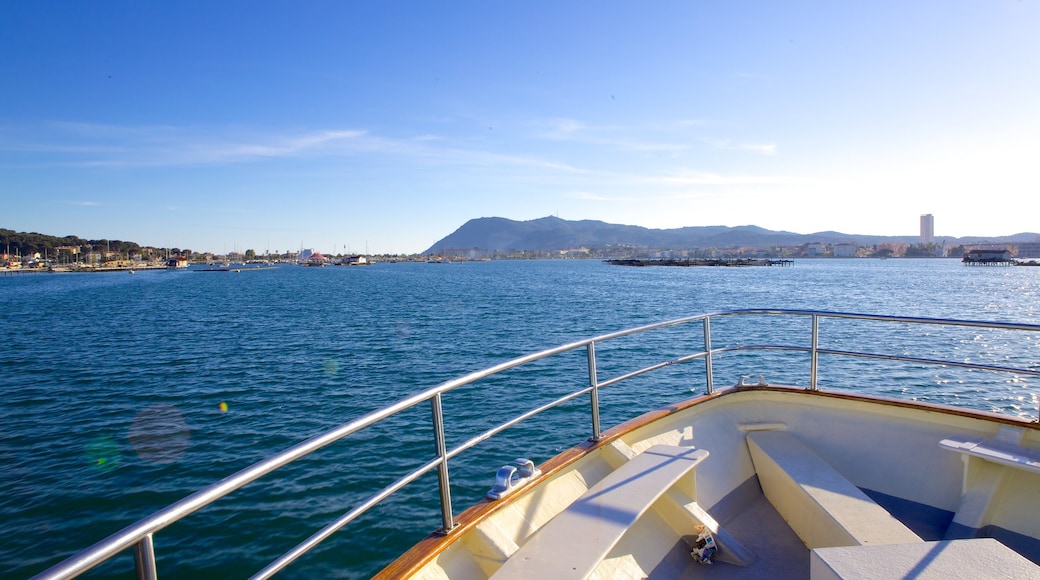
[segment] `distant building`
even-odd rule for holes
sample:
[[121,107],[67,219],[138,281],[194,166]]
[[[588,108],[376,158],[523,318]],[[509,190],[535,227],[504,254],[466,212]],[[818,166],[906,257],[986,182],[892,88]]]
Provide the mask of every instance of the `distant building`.
[[328,261],[326,257],[319,252],[312,252],[302,263],[303,265],[308,266],[317,266],[321,267],[325,266]]
[[826,244],[815,242],[807,245],[806,253],[808,257],[819,257],[823,256],[827,254],[827,248]]
[[834,257],[856,257],[857,247],[854,243],[838,243],[833,246],[833,253]]
[[166,265],[168,269],[184,269],[189,267],[189,263],[187,258],[183,256],[175,256],[168,259]]
[[56,252],[60,255],[64,254],[70,257],[76,256],[80,254],[81,250],[80,246],[59,246],[55,248]]
[[932,214],[925,214],[920,216],[920,243],[924,245],[933,243],[934,239],[934,219]]
[[442,248],[439,253],[439,257],[445,260],[481,260],[486,259],[489,255],[489,251],[485,248],[474,247],[470,249],[452,248]]
[[1040,258],[1040,242],[1026,242],[1017,244],[1017,258]]
[[591,251],[586,247],[580,247],[574,248],[563,249],[559,251],[560,256],[576,255],[583,256],[587,256],[591,254]]
[[965,251],[982,250],[996,250],[1001,251],[1006,250],[1010,251],[1011,247],[1008,243],[1003,243],[981,242],[982,243],[977,243],[965,245]]

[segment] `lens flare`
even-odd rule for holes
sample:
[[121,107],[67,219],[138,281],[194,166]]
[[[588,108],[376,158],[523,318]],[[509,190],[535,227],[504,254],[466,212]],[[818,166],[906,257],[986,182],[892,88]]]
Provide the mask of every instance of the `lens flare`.
[[323,363],[323,369],[326,376],[332,376],[338,373],[338,362],[333,359],[326,359]]
[[118,444],[110,437],[99,437],[92,440],[88,445],[86,451],[87,461],[96,468],[105,471],[113,469],[118,466],[121,460],[121,450]]
[[190,431],[181,413],[176,407],[166,404],[157,404],[143,410],[136,415],[130,430],[129,439],[137,455],[143,460],[160,464],[169,464],[177,461],[190,445]]

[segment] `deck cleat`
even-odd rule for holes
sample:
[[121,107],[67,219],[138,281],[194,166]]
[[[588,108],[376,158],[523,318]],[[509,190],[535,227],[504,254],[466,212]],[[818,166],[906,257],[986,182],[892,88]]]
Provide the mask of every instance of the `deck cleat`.
[[495,483],[486,495],[487,499],[496,500],[502,499],[541,475],[541,471],[535,467],[530,459],[518,458],[510,465],[503,466],[497,471]]
[[752,383],[750,377],[746,375],[742,375],[739,380],[735,386],[739,387],[754,386],[768,386],[768,383],[764,377],[764,375],[758,375],[757,379],[758,379],[757,383]]

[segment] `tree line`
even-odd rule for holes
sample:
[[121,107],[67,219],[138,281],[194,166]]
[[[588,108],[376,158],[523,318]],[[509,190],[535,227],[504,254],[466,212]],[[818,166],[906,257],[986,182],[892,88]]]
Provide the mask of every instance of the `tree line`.
[[83,239],[76,236],[57,237],[33,232],[29,233],[0,228],[0,251],[13,255],[28,256],[38,253],[48,256],[55,256],[59,247],[77,247],[84,251],[109,251],[127,255],[135,253],[142,253],[143,248],[138,244],[134,242],[107,239],[93,240]]

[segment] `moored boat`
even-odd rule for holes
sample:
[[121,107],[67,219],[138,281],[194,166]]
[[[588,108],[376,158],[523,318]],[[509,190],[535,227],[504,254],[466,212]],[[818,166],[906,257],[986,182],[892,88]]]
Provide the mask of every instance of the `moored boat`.
[[362,255],[352,255],[343,257],[338,261],[338,265],[355,266],[359,266],[370,265],[371,263],[366,256]]
[[[956,370],[1025,379],[1040,376],[1035,347],[1039,325],[783,310],[743,310],[682,318],[591,338],[517,358],[446,382],[336,428],[229,477],[133,525],[47,571],[41,577],[72,577],[130,547],[136,548],[139,575],[156,575],[152,534],[286,464],[392,418],[418,405],[431,405],[434,455],[424,464],[381,489],[256,574],[270,577],[380,502],[429,472],[438,475],[441,509],[440,528],[386,567],[378,578],[643,577],[817,577],[900,576],[923,571],[946,577],[977,577],[991,568],[1025,577],[1040,575],[1040,500],[1040,428],[1035,420],[1035,398],[1012,414],[997,413],[987,402],[958,407],[927,402],[929,379]],[[449,467],[482,443],[523,423],[548,432],[556,410],[581,405],[589,439],[541,463],[520,461],[489,469],[489,496],[458,515],[453,515]],[[585,380],[574,389],[479,433],[447,434],[442,401],[457,389],[509,376],[511,370],[555,363],[572,367],[578,361]],[[654,411],[602,429],[600,400],[637,381],[651,381],[687,395]],[[1028,354],[1008,362],[967,360],[955,351],[980,332],[1024,345]],[[714,366],[723,357],[746,357],[753,370],[730,387],[716,387]],[[840,364],[856,384],[832,385],[827,379]],[[977,377],[979,400],[986,397],[985,380]],[[701,376],[689,398],[693,370]],[[573,424],[575,412],[557,418]],[[893,375],[874,366],[899,368]]]

